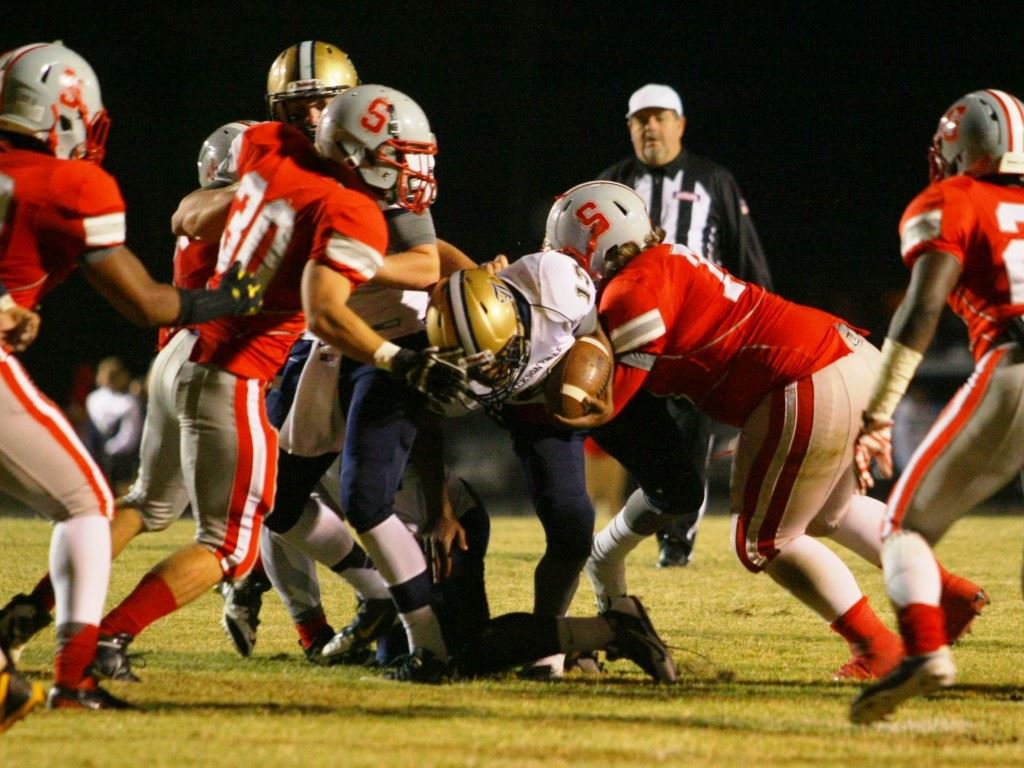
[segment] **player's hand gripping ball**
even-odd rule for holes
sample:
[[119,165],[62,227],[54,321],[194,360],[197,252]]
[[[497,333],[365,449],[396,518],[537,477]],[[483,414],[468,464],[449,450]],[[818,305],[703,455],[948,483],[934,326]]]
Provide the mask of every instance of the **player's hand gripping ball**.
[[586,335],[578,339],[570,349],[550,371],[544,382],[545,399],[548,412],[568,418],[576,418],[589,412],[584,401],[586,397],[601,398],[607,387],[614,367],[611,353],[599,339]]

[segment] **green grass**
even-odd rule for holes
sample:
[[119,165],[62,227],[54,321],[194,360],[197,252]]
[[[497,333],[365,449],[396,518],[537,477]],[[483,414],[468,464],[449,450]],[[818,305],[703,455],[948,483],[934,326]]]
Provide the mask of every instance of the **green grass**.
[[[0,766],[219,766],[418,766],[723,766],[727,765],[1024,766],[1024,613],[1021,609],[1020,563],[1024,518],[976,514],[960,522],[938,548],[946,565],[986,585],[994,602],[955,652],[960,671],[959,686],[932,698],[908,703],[886,724],[867,728],[848,725],[845,712],[858,686],[830,682],[830,673],[848,658],[844,643],[813,615],[766,578],[747,575],[728,548],[728,519],[714,516],[704,522],[695,562],[688,569],[657,570],[653,542],[648,542],[631,560],[631,590],[643,596],[657,627],[675,650],[684,675],[678,686],[656,686],[625,660],[610,664],[608,675],[543,684],[506,678],[429,688],[393,683],[363,669],[314,667],[304,662],[281,604],[268,594],[254,658],[236,657],[219,625],[220,599],[212,593],[151,627],[132,646],[146,655],[141,684],[109,683],[110,689],[139,706],[132,712],[71,713],[38,711],[0,738]],[[528,610],[532,599],[532,569],[542,545],[540,526],[533,518],[496,518],[487,566],[493,611]],[[0,518],[0,599],[32,587],[46,563],[49,527],[41,522]],[[108,605],[123,596],[150,565],[192,536],[191,524],[184,521],[165,534],[141,537],[115,565]],[[27,647],[21,667],[35,679],[49,680],[52,629]],[[353,609],[352,595],[329,573],[324,578],[329,616],[341,625]],[[878,572],[844,552],[877,609],[891,622]],[[573,610],[591,614],[592,595],[584,582]]]

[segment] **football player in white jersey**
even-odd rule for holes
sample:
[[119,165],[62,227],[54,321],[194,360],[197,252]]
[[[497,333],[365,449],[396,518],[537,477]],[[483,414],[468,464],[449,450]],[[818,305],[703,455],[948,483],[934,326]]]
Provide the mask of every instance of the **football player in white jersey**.
[[[602,333],[596,320],[594,283],[586,271],[570,254],[548,249],[521,257],[508,266],[503,256],[480,269],[457,272],[434,288],[428,319],[428,333],[432,346],[460,351],[470,379],[470,392],[511,434],[514,450],[526,474],[535,511],[545,530],[546,549],[534,572],[534,615],[563,616],[569,608],[591,547],[595,513],[585,485],[583,444],[584,434],[553,424],[548,418],[541,382],[579,337]],[[541,659],[527,674],[539,677],[560,676],[562,658]]]

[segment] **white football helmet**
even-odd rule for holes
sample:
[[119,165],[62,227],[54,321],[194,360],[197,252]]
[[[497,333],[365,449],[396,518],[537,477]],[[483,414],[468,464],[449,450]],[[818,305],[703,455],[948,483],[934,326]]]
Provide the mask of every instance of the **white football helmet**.
[[358,173],[364,182],[388,202],[415,212],[422,212],[435,200],[437,187],[433,171],[437,146],[426,115],[414,100],[397,90],[381,85],[360,85],[343,92],[332,99],[322,116],[316,133],[315,144],[320,154]]
[[652,225],[643,200],[632,188],[616,182],[606,181],[593,181],[578,185],[557,197],[548,214],[545,231],[544,247],[561,251],[574,257],[593,276],[603,275],[605,259],[609,251],[629,242],[635,242],[641,249],[652,232]]
[[523,315],[529,308],[520,306],[513,288],[500,278],[489,274],[482,268],[455,271],[450,277],[439,282],[433,291],[426,318],[427,333],[430,344],[443,352],[460,351],[460,362],[465,365],[470,378],[490,388],[490,393],[479,399],[486,401],[503,397],[518,381],[528,362],[530,346]]
[[930,178],[934,181],[957,175],[980,177],[995,174],[1024,174],[1024,104],[1016,97],[1001,90],[987,89],[970,93],[955,102],[940,119],[929,154]]
[[218,168],[227,156],[234,138],[248,128],[256,124],[256,121],[246,120],[230,122],[221,126],[211,133],[204,141],[199,152],[197,162],[198,178],[200,187],[206,187],[216,179]]
[[0,55],[0,129],[30,136],[42,142],[57,157],[63,159],[85,159],[97,162],[102,161],[110,121],[102,103],[98,80],[92,68],[81,56],[56,41],[26,45]]

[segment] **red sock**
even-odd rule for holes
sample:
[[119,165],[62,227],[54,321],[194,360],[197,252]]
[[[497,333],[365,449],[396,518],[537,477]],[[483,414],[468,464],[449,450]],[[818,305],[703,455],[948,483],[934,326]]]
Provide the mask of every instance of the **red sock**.
[[126,633],[134,637],[156,620],[173,612],[178,606],[170,588],[160,576],[150,573],[143,577],[131,594],[127,597],[104,618],[100,626],[101,634],[108,635]]
[[327,621],[324,613],[321,609],[301,621],[296,623],[295,626],[300,638],[300,643],[304,649],[310,648],[316,640],[318,635],[327,625]]
[[92,679],[85,680],[87,670],[94,660],[99,629],[96,625],[85,625],[79,632],[58,647],[55,662],[55,681],[57,685],[72,688],[90,687],[93,683]]
[[943,612],[940,607],[916,603],[912,603],[898,610],[898,620],[908,656],[918,656],[933,652],[946,643]]
[[875,661],[870,665],[874,674],[883,674],[882,667],[886,671],[900,661],[903,655],[902,644],[899,637],[885,626],[869,605],[867,596],[863,596],[849,610],[832,623],[831,628],[847,640],[852,652],[856,655],[866,654]]
[[52,613],[55,606],[55,597],[52,582],[48,573],[37,583],[30,596],[36,603],[48,611]]

